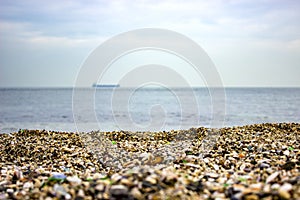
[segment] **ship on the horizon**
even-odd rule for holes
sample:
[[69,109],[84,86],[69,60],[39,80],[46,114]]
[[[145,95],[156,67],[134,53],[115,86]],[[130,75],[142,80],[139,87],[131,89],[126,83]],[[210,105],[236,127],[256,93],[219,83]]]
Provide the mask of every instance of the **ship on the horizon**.
[[96,88],[116,88],[120,87],[120,84],[98,84],[94,83],[92,86]]

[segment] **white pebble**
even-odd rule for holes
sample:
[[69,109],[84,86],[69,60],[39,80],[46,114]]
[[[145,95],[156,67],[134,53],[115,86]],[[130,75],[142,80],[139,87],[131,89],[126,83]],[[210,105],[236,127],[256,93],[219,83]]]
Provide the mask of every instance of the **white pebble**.
[[26,182],[25,184],[24,182],[23,189],[33,188],[33,183],[31,182]]
[[279,174],[279,172],[275,172],[269,176],[266,180],[266,183],[269,183],[273,181]]
[[71,176],[73,177],[67,177],[67,181],[68,181],[72,183],[81,184],[81,179],[76,176]]
[[216,164],[213,165],[213,166],[216,171],[220,170],[219,169],[219,166]]
[[288,191],[292,190],[293,187],[292,186],[290,183],[284,183],[280,188],[281,190]]
[[290,151],[289,150],[285,150],[283,153],[284,155],[289,156],[290,155]]
[[10,188],[5,191],[8,193],[13,193],[14,191],[14,190]]
[[276,183],[272,185],[271,188],[273,190],[278,190],[280,187],[281,186],[277,183]]

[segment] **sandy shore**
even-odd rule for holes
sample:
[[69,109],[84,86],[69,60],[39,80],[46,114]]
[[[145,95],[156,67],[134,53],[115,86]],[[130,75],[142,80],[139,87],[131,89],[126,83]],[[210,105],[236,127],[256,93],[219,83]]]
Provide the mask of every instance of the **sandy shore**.
[[282,123],[280,124],[262,124],[220,129],[194,128],[184,131],[177,131],[150,133],[115,132],[105,133],[69,133],[33,130],[21,130],[16,133],[0,135],[0,167],[1,171],[0,186],[0,199],[210,199],[244,199],[248,200],[263,199],[300,199],[300,124],[292,123]]

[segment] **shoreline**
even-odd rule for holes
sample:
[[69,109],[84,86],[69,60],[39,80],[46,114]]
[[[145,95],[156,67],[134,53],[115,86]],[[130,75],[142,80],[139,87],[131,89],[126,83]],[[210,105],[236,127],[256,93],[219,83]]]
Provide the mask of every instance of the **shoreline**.
[[[15,133],[7,134],[0,134],[1,143],[0,148],[1,162],[0,199],[23,199],[27,198],[34,199],[42,198],[83,199],[163,199],[167,198],[184,199],[260,199],[265,198],[300,199],[300,123],[266,123],[242,126],[220,128],[217,137],[206,138],[216,130],[202,127],[186,130],[159,132],[146,132],[142,134],[135,132],[120,131],[110,132],[75,133],[32,130],[21,130]],[[203,141],[210,141],[207,145],[203,150]]]
[[[292,121],[282,121],[280,122],[266,122],[260,123],[240,124],[225,125],[221,127],[210,127],[210,125],[189,126],[185,125],[182,129],[176,129],[169,127],[168,128],[168,129],[158,131],[148,130],[147,131],[119,129],[113,130],[111,125],[109,129],[98,130],[100,129],[90,129],[87,127],[94,127],[98,125],[98,123],[78,123],[81,124],[79,125],[84,127],[82,131],[78,131],[75,126],[72,128],[67,129],[71,125],[70,124],[74,125],[74,123],[53,123],[42,124],[34,123],[25,123],[25,127],[28,127],[26,128],[5,128],[4,127],[5,131],[0,132],[0,136],[2,134],[10,134],[18,132],[22,130],[41,131],[53,132],[70,133],[80,133],[101,132],[105,132],[105,133],[122,131],[127,132],[135,133],[138,132],[153,132],[151,133],[159,132],[182,131],[187,131],[190,129],[203,128],[210,129],[218,129],[239,128],[248,127],[260,125],[264,125],[265,126],[273,124],[299,124],[300,122]],[[21,125],[18,123],[7,123],[11,125]],[[58,127],[56,128],[58,129],[49,128],[54,126]]]

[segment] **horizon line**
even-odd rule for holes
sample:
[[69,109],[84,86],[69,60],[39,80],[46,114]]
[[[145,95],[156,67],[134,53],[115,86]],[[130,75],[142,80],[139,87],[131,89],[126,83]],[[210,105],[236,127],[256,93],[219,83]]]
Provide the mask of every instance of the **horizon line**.
[[[103,88],[99,87],[99,88],[84,86],[79,87],[69,86],[0,86],[0,89],[111,89],[109,88]],[[175,88],[173,89],[179,88],[177,89],[184,88],[250,88],[248,89],[253,88],[300,88],[300,86],[225,86],[221,87],[215,86],[217,87],[198,86],[193,86],[189,87],[183,86],[172,86],[167,88]],[[120,86],[117,88],[110,88],[113,89],[126,89],[137,88],[139,87],[131,86]],[[150,89],[156,89],[163,88],[165,87],[153,86],[146,86],[148,87],[143,87],[141,88]]]

